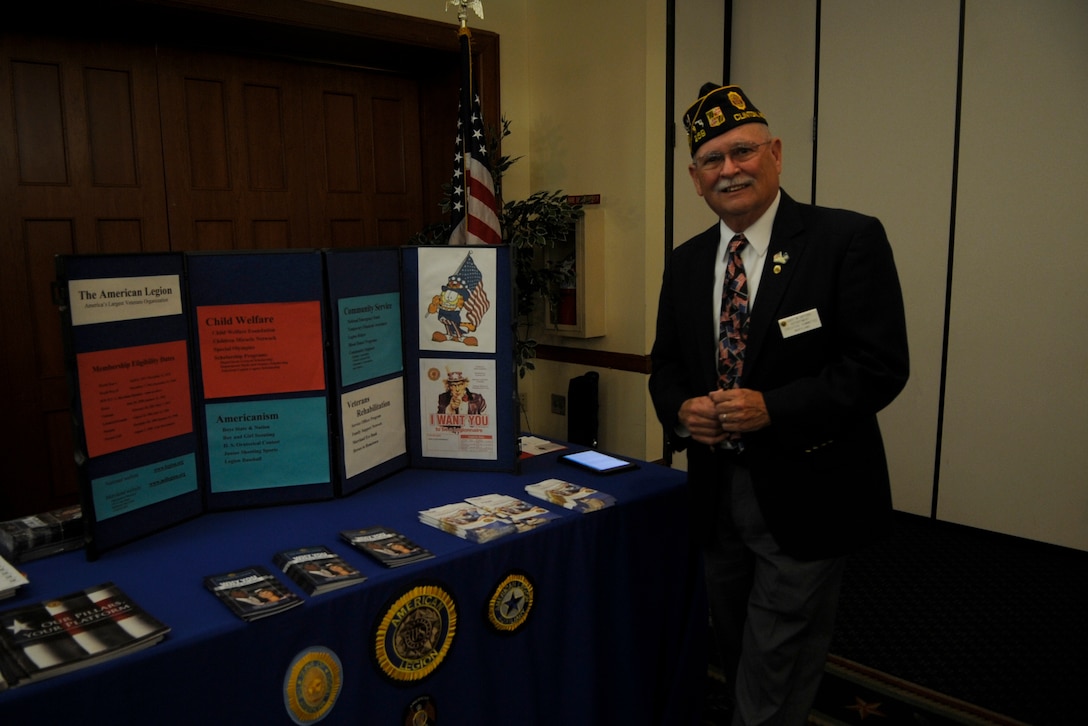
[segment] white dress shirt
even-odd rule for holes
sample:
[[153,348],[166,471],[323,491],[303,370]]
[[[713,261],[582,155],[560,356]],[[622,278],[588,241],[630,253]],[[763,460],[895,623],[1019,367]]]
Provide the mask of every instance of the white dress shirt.
[[[750,315],[754,306],[766,256],[769,246],[773,224],[781,198],[780,191],[770,206],[760,218],[742,232],[749,243],[740,251],[746,275],[746,283],[748,295],[748,311]],[[731,240],[737,234],[723,222],[719,222],[720,234],[719,248],[715,266],[715,290],[720,292],[714,297],[713,322],[714,340],[719,338],[721,307],[721,291],[724,285],[728,260],[728,250]],[[717,360],[717,349],[713,352]]]

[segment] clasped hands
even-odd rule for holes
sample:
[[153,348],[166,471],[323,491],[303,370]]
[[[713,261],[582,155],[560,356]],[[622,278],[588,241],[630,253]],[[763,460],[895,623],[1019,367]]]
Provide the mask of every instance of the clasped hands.
[[699,443],[714,446],[726,439],[729,434],[751,432],[768,426],[771,422],[762,393],[748,389],[714,390],[707,395],[686,400],[680,407],[679,421],[690,433],[693,440]]

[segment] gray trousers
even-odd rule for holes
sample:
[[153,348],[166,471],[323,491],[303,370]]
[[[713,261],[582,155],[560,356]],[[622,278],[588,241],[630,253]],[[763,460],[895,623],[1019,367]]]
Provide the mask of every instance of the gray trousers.
[[734,685],[734,726],[804,726],[817,693],[833,631],[835,614],[846,558],[810,561],[797,560],[781,552],[767,528],[757,503],[748,469],[742,466],[734,466],[727,496],[722,496],[713,538],[703,550],[709,601],[716,642],[724,662],[726,678]]

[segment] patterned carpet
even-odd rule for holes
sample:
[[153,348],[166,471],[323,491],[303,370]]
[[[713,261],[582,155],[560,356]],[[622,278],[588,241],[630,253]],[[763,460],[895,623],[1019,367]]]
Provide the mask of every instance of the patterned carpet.
[[[832,651],[817,707],[810,723],[939,726],[946,724],[1030,724],[1034,726],[1070,726],[1088,722],[1082,698],[1088,688],[1088,595],[1088,553],[1067,549],[898,513],[887,538],[852,558],[847,570]],[[724,687],[711,671],[706,725],[723,723]]]
[[1023,726],[1023,723],[977,706],[853,662],[830,655],[817,702],[808,722],[815,726],[839,726],[865,722],[869,719],[884,725],[895,726]]
[[1035,726],[1068,726],[1088,722],[1082,700],[1088,685],[1088,553],[899,513],[888,538],[854,557],[848,566],[832,653],[842,657]]
[[[816,702],[807,722],[808,726],[850,726],[854,724],[872,723],[884,726],[1025,726],[1023,723],[889,675],[832,655],[829,660]],[[701,726],[729,726],[731,715],[727,707],[728,697],[724,679],[714,667],[708,674],[708,699]]]

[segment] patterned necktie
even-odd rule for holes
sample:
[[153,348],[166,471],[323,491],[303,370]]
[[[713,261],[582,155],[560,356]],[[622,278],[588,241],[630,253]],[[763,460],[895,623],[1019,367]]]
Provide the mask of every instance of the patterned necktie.
[[719,336],[718,383],[720,389],[727,390],[735,387],[742,371],[748,326],[748,296],[745,273],[740,251],[748,242],[742,234],[737,234],[731,239],[728,250],[729,256],[722,296]]

